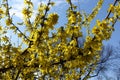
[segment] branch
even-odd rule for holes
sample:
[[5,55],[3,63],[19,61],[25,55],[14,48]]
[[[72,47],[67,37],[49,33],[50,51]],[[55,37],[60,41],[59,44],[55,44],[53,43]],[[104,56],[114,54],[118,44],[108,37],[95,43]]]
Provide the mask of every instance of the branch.
[[18,70],[18,72],[16,76],[15,80],[17,80],[21,71],[21,70],[22,69]]
[[4,73],[5,72],[8,70],[15,68],[14,66],[10,66],[6,68],[0,68],[0,72]]
[[71,0],[69,1],[71,2],[69,2],[71,10],[73,11],[73,8]]
[[43,19],[41,23],[42,28],[44,25],[44,23],[46,19],[45,18],[47,14],[49,5],[50,5],[50,1],[52,0],[49,0],[47,4],[47,5],[44,16],[43,15]]
[[[111,14],[111,10],[110,10],[105,19],[109,18],[110,14]],[[118,0],[115,0],[113,4],[113,6],[115,6]]]
[[[109,57],[111,56],[112,52],[113,51],[111,47],[108,47],[107,49],[107,53],[109,54],[105,55],[105,56],[105,57],[100,60],[100,62],[95,63],[97,64],[94,63],[90,65],[88,69],[90,69],[88,73],[87,74],[83,79],[84,80],[87,78],[85,77],[91,77],[89,78],[94,77],[95,77],[99,75],[100,71],[104,68],[104,66],[100,66],[98,65],[103,65],[101,64],[107,62],[110,58]],[[97,65],[99,66],[98,70],[96,74],[92,76],[90,75],[91,71],[91,68],[94,66]],[[104,47],[103,49],[101,52],[101,54],[105,52],[102,51],[104,50],[105,51]],[[101,57],[103,57],[104,55],[101,55]]]
[[[20,29],[16,26],[15,25],[13,22],[11,24],[16,27],[16,31],[17,29],[24,37],[25,38],[29,41],[30,41],[25,34],[22,33],[22,31],[20,31]],[[7,13],[8,18],[11,19],[10,15],[9,8],[8,0],[6,0]]]
[[[16,68],[16,70],[18,66],[19,68],[19,63],[16,67],[14,66],[12,65],[6,68],[4,67],[5,68],[0,68],[0,72],[2,72],[3,73],[9,71],[7,70],[15,69]],[[38,68],[39,67],[39,63],[34,63],[33,65],[35,66],[28,66],[27,64],[23,64],[22,67],[23,68],[27,68],[25,67],[30,68],[28,67]],[[21,71],[21,70],[20,69],[20,71]]]
[[[112,25],[113,28],[118,19],[118,15]],[[109,18],[110,14],[111,14],[111,10],[110,10],[105,19]],[[115,0],[113,4],[114,7],[117,3],[117,1],[120,1],[120,0]]]
[[13,22],[12,25],[16,27],[16,30],[20,32],[24,37],[26,39],[29,41],[30,41],[26,35],[16,26],[15,25]]
[[91,67],[89,71],[87,74],[82,80],[86,80],[86,78],[90,76],[91,71]]
[[90,78],[98,76],[98,75],[100,72],[104,67],[100,67],[100,68],[95,75],[90,76]]
[[113,28],[118,19],[118,15],[117,17],[113,23],[112,26]]

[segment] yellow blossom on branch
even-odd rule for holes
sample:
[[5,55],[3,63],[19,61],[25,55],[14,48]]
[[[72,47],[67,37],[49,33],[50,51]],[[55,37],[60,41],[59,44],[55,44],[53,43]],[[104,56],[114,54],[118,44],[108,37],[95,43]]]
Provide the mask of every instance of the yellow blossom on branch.
[[[101,20],[97,19],[95,24],[91,27],[91,22],[95,17],[98,13],[103,4],[104,0],[99,0],[91,13],[91,14],[84,13],[80,10],[78,8],[74,3],[73,0],[66,0],[68,5],[69,5],[67,10],[66,11],[66,18],[67,18],[64,25],[55,25],[59,23],[62,24],[59,20],[59,17],[63,16],[61,15],[60,15],[56,12],[52,12],[51,7],[53,7],[54,3],[49,0],[48,1],[48,3],[41,2],[37,7],[36,3],[35,5],[33,0],[24,0],[24,4],[25,6],[22,11],[23,16],[23,20],[22,18],[18,24],[17,18],[13,15],[11,16],[10,8],[8,2],[8,0],[2,0],[2,4],[3,4],[0,8],[0,15],[6,13],[6,17],[0,17],[0,24],[1,22],[0,31],[4,32],[0,34],[0,64],[1,62],[0,69],[0,79],[5,80],[9,79],[15,80],[19,79],[24,80],[32,80],[36,78],[43,80],[47,79],[54,80],[76,80],[80,79],[87,80],[94,71],[96,68],[96,66],[100,59],[100,52],[102,49],[104,40],[109,40],[111,36],[114,29],[114,25],[119,17],[120,17],[120,7],[119,3],[115,5],[110,5],[110,7],[108,10],[108,14],[105,18]],[[81,42],[81,39],[84,38],[85,29],[89,33],[85,36],[85,40]],[[109,15],[112,13],[114,15]],[[35,8],[32,7],[35,6]]]
[[8,18],[6,20],[6,25],[9,26],[12,24],[12,19]]

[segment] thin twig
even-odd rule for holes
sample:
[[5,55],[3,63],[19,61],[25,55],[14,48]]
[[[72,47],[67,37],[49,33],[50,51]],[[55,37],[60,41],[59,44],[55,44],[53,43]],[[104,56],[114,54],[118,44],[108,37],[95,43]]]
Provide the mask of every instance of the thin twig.
[[[24,33],[23,35],[23,32],[16,26],[15,25],[13,22],[11,24],[16,27],[16,30],[20,32],[24,37],[25,38],[29,41],[30,41]],[[6,5],[8,10],[7,13],[8,18],[11,19],[9,11],[9,7],[8,0],[6,0]]]
[[13,27],[14,25],[17,31],[18,31],[23,35],[26,40],[27,38],[27,41],[30,41],[26,35],[17,27],[14,23],[12,23]]
[[91,68],[90,68],[88,73],[87,74],[82,80],[86,80],[86,78],[90,76],[91,70]]
[[70,7],[73,12],[73,6],[71,0],[70,1]]
[[45,26],[44,25],[44,23],[46,19],[45,18],[47,14],[50,3],[51,0],[49,0],[47,4],[47,5],[44,16],[43,15],[43,19],[41,23],[41,27]]
[[118,19],[118,17],[117,17],[112,25],[113,28]]
[[18,72],[15,78],[15,80],[17,80],[21,71],[21,70],[22,69],[18,70]]
[[100,72],[104,67],[101,67],[97,72],[95,75],[90,76],[90,78],[98,76]]
[[[110,10],[105,19],[109,18],[110,14],[111,14],[111,10]],[[115,6],[118,0],[115,0],[113,4],[113,6]]]

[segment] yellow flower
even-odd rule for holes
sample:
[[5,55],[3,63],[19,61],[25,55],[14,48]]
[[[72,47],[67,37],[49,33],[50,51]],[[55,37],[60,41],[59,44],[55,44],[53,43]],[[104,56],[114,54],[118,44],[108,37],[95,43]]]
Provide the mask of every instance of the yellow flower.
[[89,51],[88,55],[89,55],[93,52]]
[[97,41],[101,41],[105,38],[104,37],[102,34],[104,33],[97,35],[95,37]]
[[95,27],[92,29],[92,33],[96,35],[99,34],[100,30],[99,28]]
[[117,15],[119,16],[120,14],[120,1],[116,7],[115,7]]
[[53,2],[49,3],[53,6],[56,4]]
[[71,13],[70,18],[69,16],[68,21],[72,24],[76,23],[76,19],[77,21],[76,16],[74,13]]
[[26,15],[29,13],[28,9],[24,8],[22,12],[25,16]]
[[105,29],[107,29],[108,25],[109,24],[105,21],[107,20],[103,20],[99,26],[102,30]]
[[55,25],[57,22],[59,17],[58,14],[54,13],[50,14],[48,16],[49,21],[48,19],[48,21],[53,25]]
[[7,36],[5,36],[1,38],[3,39],[1,40],[8,42],[6,41],[10,41],[9,40]]
[[112,5],[114,4],[110,4],[110,8],[109,6],[108,11],[109,13],[111,11],[113,13],[115,9],[116,8]]
[[102,46],[102,43],[100,42],[95,42],[91,45],[92,49],[93,49],[97,51],[100,51]]
[[92,39],[92,37],[91,36],[87,36],[86,38],[86,42],[90,42]]
[[8,26],[12,24],[12,19],[8,18],[7,20],[6,18],[6,25]]
[[18,37],[22,37],[22,34],[20,33],[18,33]]
[[100,26],[101,23],[100,20],[97,20],[96,22],[97,26]]
[[66,0],[66,2],[70,3],[70,0]]
[[33,6],[33,3],[30,1],[24,0],[24,4],[29,4],[27,5]]
[[23,8],[22,12],[24,16],[30,18],[32,15],[32,11],[26,8]]
[[77,45],[77,41],[75,39],[71,41],[70,44],[70,45],[75,46]]
[[3,12],[2,8],[0,8],[0,14],[4,14],[4,10]]
[[0,26],[0,31],[2,31],[2,26]]
[[76,26],[74,26],[73,33],[74,31],[74,36],[77,37],[79,36],[80,32],[80,27]]

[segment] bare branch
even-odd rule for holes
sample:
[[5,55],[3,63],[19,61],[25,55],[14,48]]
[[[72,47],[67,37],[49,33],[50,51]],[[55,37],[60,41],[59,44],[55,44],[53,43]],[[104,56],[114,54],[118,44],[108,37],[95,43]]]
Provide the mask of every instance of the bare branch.
[[98,76],[100,72],[104,67],[101,67],[97,72],[95,75],[90,76],[90,78]]

